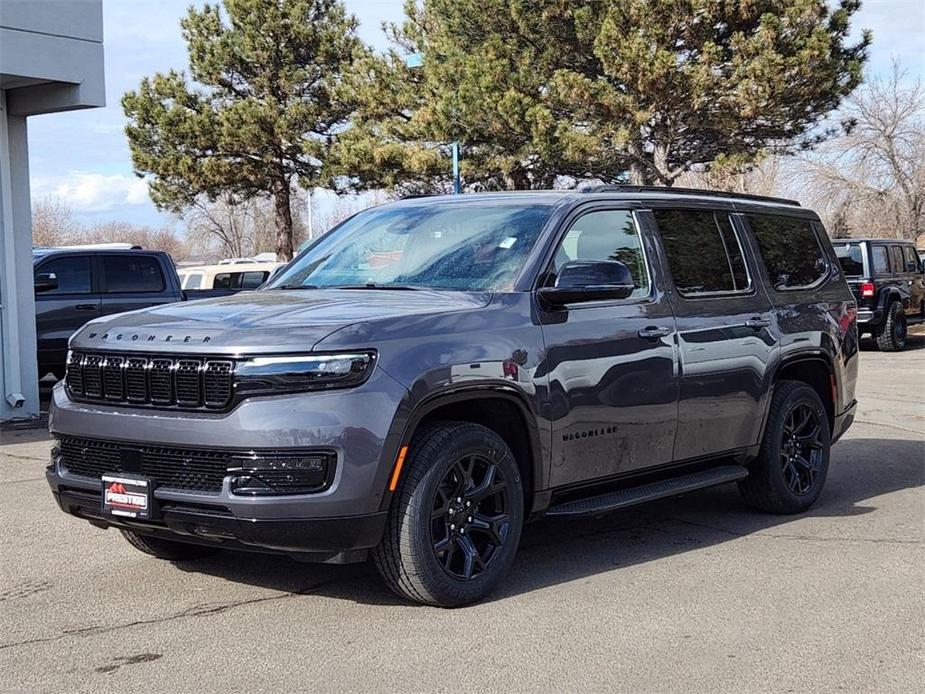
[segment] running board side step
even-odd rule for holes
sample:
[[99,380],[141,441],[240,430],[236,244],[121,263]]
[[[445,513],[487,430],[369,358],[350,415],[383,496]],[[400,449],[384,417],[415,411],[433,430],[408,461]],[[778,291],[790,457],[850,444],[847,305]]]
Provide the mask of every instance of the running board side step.
[[545,516],[579,516],[596,515],[625,508],[638,504],[743,479],[749,474],[745,467],[736,465],[726,465],[657,482],[649,483],[596,496],[565,502],[548,508]]

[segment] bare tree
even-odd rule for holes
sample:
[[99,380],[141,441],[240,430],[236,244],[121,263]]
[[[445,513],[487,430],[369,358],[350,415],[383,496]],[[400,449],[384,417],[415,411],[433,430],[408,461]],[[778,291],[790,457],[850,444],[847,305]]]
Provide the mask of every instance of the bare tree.
[[776,195],[780,193],[781,181],[782,157],[771,155],[755,163],[737,167],[713,167],[703,170],[692,170],[681,175],[677,181],[677,186],[702,189],[719,190],[745,194]]
[[845,135],[830,142],[814,153],[802,157],[801,183],[805,197],[820,211],[832,235],[854,235],[873,234],[908,239],[919,239],[925,232],[925,90],[921,78],[908,79],[900,64],[894,63],[892,71],[887,77],[873,79],[851,96],[842,115],[850,125]]
[[173,230],[167,227],[155,228],[118,221],[111,221],[97,224],[84,231],[80,238],[80,243],[130,243],[146,249],[167,251],[174,259],[181,258],[186,254],[186,244]]
[[253,232],[257,201],[253,200],[236,203],[226,196],[213,202],[201,198],[182,216],[187,225],[187,235],[192,243],[205,250],[215,250],[219,254],[226,257],[244,257],[254,255],[255,247]]
[[33,204],[32,215],[32,237],[34,246],[59,246],[71,244],[78,242],[82,231],[81,226],[74,217],[70,208],[62,200],[51,197],[47,197]]
[[[230,196],[225,196],[213,201],[201,197],[180,217],[186,223],[187,235],[191,249],[207,255],[223,257],[248,257],[267,252],[275,252],[277,237],[275,221],[275,210],[269,199],[253,198],[249,200],[238,200]],[[304,226],[298,212],[298,192],[294,190],[292,196],[294,212],[292,223],[295,244],[305,235]]]

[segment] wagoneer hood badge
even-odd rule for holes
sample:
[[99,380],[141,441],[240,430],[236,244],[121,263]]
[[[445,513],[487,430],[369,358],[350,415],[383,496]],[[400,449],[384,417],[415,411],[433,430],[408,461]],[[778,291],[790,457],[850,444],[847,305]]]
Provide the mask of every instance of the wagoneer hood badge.
[[213,353],[307,351],[328,335],[351,324],[403,318],[413,315],[439,314],[477,308],[486,304],[490,298],[489,294],[422,290],[397,292],[385,291],[340,290],[269,291],[243,293],[198,301],[174,303],[101,318],[87,324],[72,337],[72,349],[129,352],[160,351],[164,352],[206,354]]

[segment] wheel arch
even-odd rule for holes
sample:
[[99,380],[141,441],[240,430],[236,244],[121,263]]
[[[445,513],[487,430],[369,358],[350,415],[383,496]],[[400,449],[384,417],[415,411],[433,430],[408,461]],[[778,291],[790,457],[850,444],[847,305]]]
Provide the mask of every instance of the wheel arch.
[[[404,427],[399,448],[408,445],[418,430],[423,426],[436,421],[465,421],[480,424],[490,429],[500,436],[512,451],[523,478],[525,512],[528,517],[534,506],[534,500],[537,492],[545,487],[546,475],[542,443],[535,415],[531,411],[523,396],[510,387],[481,385],[437,393],[422,400],[411,412]],[[381,508],[388,509],[393,493],[386,491]]]
[[894,286],[889,286],[881,290],[879,300],[879,307],[884,310],[888,310],[891,304],[895,302],[902,304],[902,295],[898,288]]
[[[782,381],[799,381],[807,384],[817,392],[826,409],[829,421],[830,428],[834,426],[837,406],[837,391],[838,385],[833,361],[831,356],[820,350],[807,353],[793,355],[780,363],[774,373],[771,380],[772,396],[774,388]],[[765,412],[765,426],[767,422],[768,412]]]

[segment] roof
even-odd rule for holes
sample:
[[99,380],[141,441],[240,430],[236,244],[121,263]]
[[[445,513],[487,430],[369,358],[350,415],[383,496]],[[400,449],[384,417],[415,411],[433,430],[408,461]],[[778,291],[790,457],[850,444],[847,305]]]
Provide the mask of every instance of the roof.
[[602,197],[635,201],[677,200],[682,199],[693,201],[711,200],[728,205],[735,202],[752,205],[765,205],[804,210],[797,201],[789,199],[712,190],[647,186],[608,185],[606,186],[591,186],[579,189],[482,192],[475,193],[407,196],[396,202],[408,204],[438,204],[452,202],[471,202],[475,201],[492,202],[522,202],[526,200],[540,204],[554,204],[568,200],[572,201],[589,197]]
[[91,248],[79,247],[38,247],[32,249],[33,260],[37,260],[53,254],[58,255],[72,254],[93,255],[121,255],[128,254],[165,255],[169,256],[166,251],[136,248],[124,249],[102,248]]
[[895,243],[915,245],[913,241],[908,239],[903,239],[880,237],[852,237],[850,238],[833,238],[831,243],[846,243],[869,242]]

